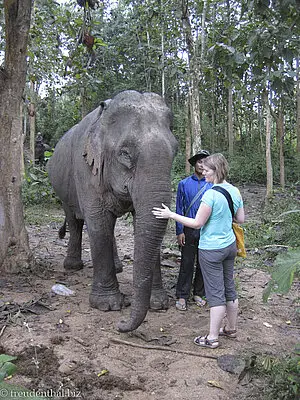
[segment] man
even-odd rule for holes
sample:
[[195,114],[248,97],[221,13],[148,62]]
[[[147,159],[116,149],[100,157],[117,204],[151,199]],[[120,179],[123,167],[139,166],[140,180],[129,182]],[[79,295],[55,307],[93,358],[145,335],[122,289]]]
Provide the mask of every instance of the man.
[[[177,240],[181,250],[181,264],[176,289],[176,308],[181,311],[187,310],[187,302],[190,295],[194,272],[195,258],[196,260],[196,270],[193,285],[193,294],[194,300],[198,306],[203,306],[207,303],[204,299],[205,295],[203,279],[198,258],[198,245],[200,233],[200,229],[194,229],[185,227],[181,224],[176,222],[176,230]],[[212,187],[212,183],[206,183],[205,179],[202,174],[202,160],[210,155],[207,150],[201,150],[188,160],[190,164],[194,167],[194,174],[188,177],[179,182],[176,201],[176,213],[182,215],[192,218],[195,218],[198,209],[200,205],[201,199],[205,191]]]

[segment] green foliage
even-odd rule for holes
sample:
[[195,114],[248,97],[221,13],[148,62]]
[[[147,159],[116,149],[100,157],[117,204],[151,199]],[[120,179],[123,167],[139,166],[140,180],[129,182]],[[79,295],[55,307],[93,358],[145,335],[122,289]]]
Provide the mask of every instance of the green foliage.
[[260,151],[243,154],[235,154],[233,158],[229,159],[230,168],[229,181],[239,184],[255,182],[256,183],[265,183],[266,177],[266,165],[264,156]]
[[65,216],[63,211],[58,201],[56,202],[47,203],[47,209],[45,213],[45,204],[41,203],[42,204],[33,204],[35,205],[30,204],[25,207],[25,223],[28,225],[35,225],[37,226],[47,224],[55,223],[59,224],[63,224]]
[[17,359],[17,357],[4,354],[0,354],[0,382],[4,380],[5,378],[14,374],[16,370],[16,366],[11,362]]
[[27,166],[23,183],[22,188],[22,199],[25,206],[29,205],[54,202],[57,201],[52,187],[48,178],[48,175],[44,167],[31,164]]
[[272,272],[271,279],[268,284],[263,294],[263,300],[267,301],[269,296],[271,292],[279,292],[284,294],[288,292],[292,285],[294,278],[295,274],[299,276],[300,274],[300,247],[295,249],[289,250],[283,254],[279,254],[276,258]]
[[260,356],[257,361],[255,367],[255,373],[260,379],[263,375],[268,381],[266,387],[261,387],[261,391],[264,400],[294,400],[299,399],[300,393],[300,345],[298,344],[295,349],[294,353],[284,358],[278,358],[267,356],[269,355]]

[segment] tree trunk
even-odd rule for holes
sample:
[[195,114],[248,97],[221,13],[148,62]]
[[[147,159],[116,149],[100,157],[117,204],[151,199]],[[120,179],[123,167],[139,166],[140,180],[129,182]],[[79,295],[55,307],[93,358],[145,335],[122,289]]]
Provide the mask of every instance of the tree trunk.
[[190,99],[191,125],[193,142],[192,146],[194,154],[201,149],[201,139],[202,135],[200,121],[200,112],[199,89],[199,84],[200,70],[197,58],[196,46],[192,35],[192,31],[189,17],[188,2],[187,0],[182,0],[182,14],[183,26],[187,47],[189,63],[190,83],[189,93]]
[[271,196],[272,198],[273,190],[273,173],[271,155],[271,113],[270,106],[268,100],[268,95],[266,90],[263,95],[264,99],[264,102],[266,110],[266,164],[267,178],[266,197],[267,201]]
[[233,97],[231,84],[230,87],[228,89],[228,107],[227,116],[228,120],[227,124],[228,134],[228,143],[229,155],[232,156],[233,156],[233,110]]
[[297,59],[297,101],[296,100],[297,106],[297,112],[296,119],[297,117],[296,128],[297,146],[296,148],[298,153],[300,154],[300,61],[298,57]]
[[277,125],[279,142],[279,150],[280,170],[280,184],[283,190],[285,187],[285,171],[284,150],[284,117],[282,109],[282,100],[279,108],[279,112],[277,121]]
[[21,107],[26,78],[26,56],[32,4],[32,0],[4,0],[5,28],[6,37],[4,66],[0,74],[0,111],[1,115],[0,136],[0,185],[1,189],[0,196],[0,266],[2,270],[16,271],[21,266],[27,266],[31,258],[27,232],[25,228],[21,195],[21,172],[22,118]]
[[[161,18],[161,69],[162,73],[161,78],[161,94],[164,99],[165,97],[165,58],[164,51],[165,53],[164,46],[164,20],[165,19]],[[161,5],[160,3],[161,9],[161,15],[165,14],[164,13],[164,7],[163,0],[161,0]]]
[[30,137],[30,159],[33,164],[35,164],[35,145],[36,131],[35,133],[36,127],[36,120],[35,99],[35,93],[34,82],[31,81],[30,83],[31,95],[31,99],[29,107],[29,117]]
[[185,171],[186,175],[189,175],[190,173],[191,166],[188,160],[191,156],[191,133],[190,129],[189,108],[189,101],[187,101],[186,108],[186,127],[185,146]]

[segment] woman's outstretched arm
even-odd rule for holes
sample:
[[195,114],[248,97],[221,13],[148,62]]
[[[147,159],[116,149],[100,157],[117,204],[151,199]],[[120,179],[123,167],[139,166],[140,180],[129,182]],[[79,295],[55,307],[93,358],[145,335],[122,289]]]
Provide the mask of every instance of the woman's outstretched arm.
[[205,204],[206,203],[201,203],[195,218],[191,218],[183,216],[171,211],[166,205],[162,204],[162,208],[154,207],[152,211],[156,218],[161,219],[168,219],[170,218],[186,226],[194,229],[198,229],[202,227],[207,221],[211,214],[212,208]]

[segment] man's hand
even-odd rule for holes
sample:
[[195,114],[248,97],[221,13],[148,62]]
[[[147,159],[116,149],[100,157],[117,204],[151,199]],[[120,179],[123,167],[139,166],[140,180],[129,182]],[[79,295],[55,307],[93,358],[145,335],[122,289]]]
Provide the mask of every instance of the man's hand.
[[181,247],[185,245],[185,235],[186,234],[182,233],[178,235],[177,236],[177,241],[179,246]]

